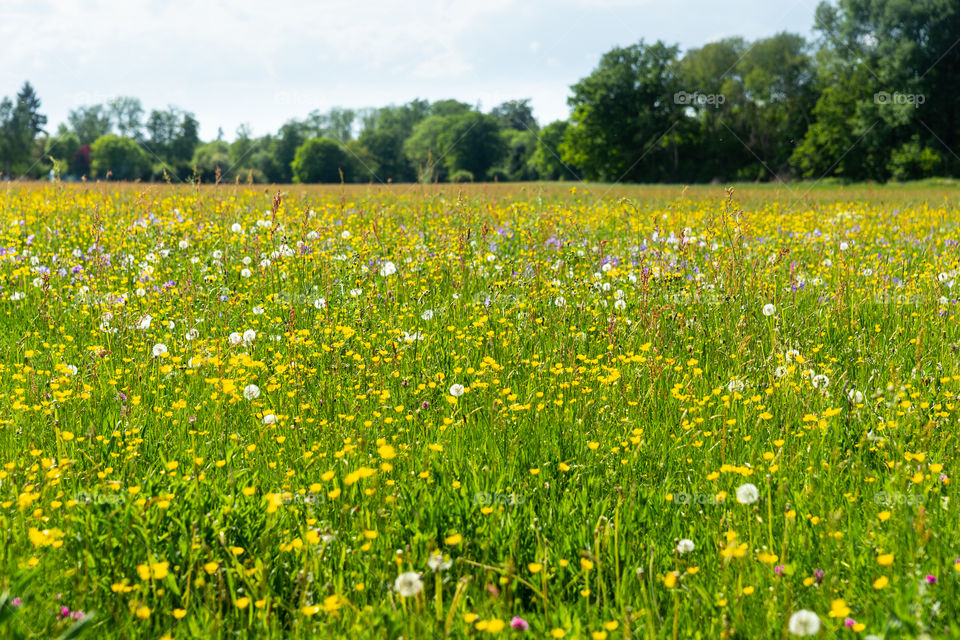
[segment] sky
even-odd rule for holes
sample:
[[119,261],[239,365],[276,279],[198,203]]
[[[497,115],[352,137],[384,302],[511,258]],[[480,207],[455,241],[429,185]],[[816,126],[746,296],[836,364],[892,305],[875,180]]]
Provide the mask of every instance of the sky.
[[232,139],[239,124],[248,124],[257,136],[275,131],[286,121],[335,106],[355,108],[403,103],[415,98],[432,100],[454,98],[487,110],[506,100],[529,98],[540,124],[567,117],[569,87],[594,69],[603,53],[614,47],[661,40],[685,50],[735,34],[753,40],[786,30],[810,37],[817,0],[550,0],[334,0],[314,1],[124,0],[2,0],[0,17],[0,95],[13,96],[26,79],[36,87],[52,132],[78,106],[105,102],[118,95],[139,97],[146,110],[174,105],[194,113],[201,124],[201,138],[214,139],[221,127],[227,140]]

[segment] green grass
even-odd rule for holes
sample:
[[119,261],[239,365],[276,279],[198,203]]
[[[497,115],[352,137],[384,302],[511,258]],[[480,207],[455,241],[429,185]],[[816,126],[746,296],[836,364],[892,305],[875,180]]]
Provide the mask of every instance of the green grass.
[[[951,479],[957,459],[958,343],[956,289],[959,210],[950,185],[697,187],[573,185],[510,185],[284,188],[282,193],[234,188],[9,186],[0,196],[0,420],[0,636],[51,637],[71,632],[93,638],[292,637],[470,637],[496,634],[578,638],[787,638],[791,614],[804,609],[818,614],[822,636],[960,637],[960,532]],[[405,572],[420,573],[420,592],[403,597],[394,583]],[[737,489],[754,484],[759,500],[742,505]],[[250,329],[257,337],[234,344],[230,336]],[[510,629],[515,615],[530,625],[526,632]]]

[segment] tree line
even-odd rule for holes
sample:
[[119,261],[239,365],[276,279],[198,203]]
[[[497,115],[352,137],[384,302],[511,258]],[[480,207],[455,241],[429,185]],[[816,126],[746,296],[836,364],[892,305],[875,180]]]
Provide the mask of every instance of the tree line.
[[960,0],[840,0],[818,6],[814,18],[815,41],[786,32],[753,42],[731,37],[686,51],[660,41],[615,48],[603,55],[594,71],[571,87],[569,118],[540,127],[527,100],[510,100],[486,112],[458,100],[426,101],[357,110],[336,108],[286,122],[276,133],[254,138],[248,126],[240,126],[233,141],[201,141],[195,115],[176,107],[146,112],[138,99],[125,97],[73,110],[54,133],[48,133],[37,92],[26,82],[15,97],[0,100],[0,170],[4,176],[145,180],[274,182],[392,182],[570,180],[665,182],[753,181],[798,179],[899,180],[960,175]]

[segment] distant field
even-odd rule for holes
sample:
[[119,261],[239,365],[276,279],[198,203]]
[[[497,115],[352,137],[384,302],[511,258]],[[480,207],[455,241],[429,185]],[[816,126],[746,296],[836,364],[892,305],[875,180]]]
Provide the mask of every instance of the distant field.
[[951,478],[958,461],[960,205],[955,183],[891,185],[614,186],[591,184],[216,186],[0,184],[0,637],[468,638],[492,635],[574,638],[960,637],[960,509]]

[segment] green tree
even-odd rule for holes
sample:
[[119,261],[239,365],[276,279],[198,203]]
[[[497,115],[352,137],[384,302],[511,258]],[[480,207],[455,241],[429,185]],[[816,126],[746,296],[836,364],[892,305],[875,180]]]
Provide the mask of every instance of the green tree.
[[421,182],[432,182],[436,180],[445,180],[447,175],[447,167],[444,162],[445,148],[441,146],[440,137],[451,124],[454,116],[430,115],[417,123],[407,139],[403,141],[402,151],[416,169],[416,179]]
[[111,133],[112,125],[109,112],[104,106],[99,105],[82,106],[72,110],[68,114],[67,119],[70,129],[77,137],[82,145],[91,144],[96,140]]
[[377,160],[373,153],[364,146],[357,140],[350,140],[344,146],[348,156],[348,163],[351,168],[350,173],[352,181],[361,182],[384,182],[376,172]]
[[284,124],[280,129],[276,137],[272,140],[271,153],[274,158],[274,162],[270,168],[271,172],[268,176],[271,181],[281,183],[289,183],[295,179],[292,167],[297,151],[307,140],[309,136],[305,124],[292,120]]
[[417,168],[420,181],[446,180],[454,172],[468,172],[476,180],[483,180],[488,172],[503,156],[506,147],[500,135],[499,123],[495,117],[474,111],[461,109],[467,105],[450,101],[444,101],[433,106],[440,105],[439,114],[432,115],[419,122],[403,146],[404,151]]
[[109,172],[114,179],[123,180],[136,180],[148,175],[152,166],[147,155],[134,140],[111,134],[97,139],[91,146],[91,154],[92,172],[95,177],[106,178]]
[[70,175],[81,176],[83,171],[76,165],[77,155],[81,147],[78,137],[72,132],[67,131],[49,138],[45,141],[44,156],[56,167],[58,172],[61,176]]
[[309,130],[309,136],[314,137],[328,137],[345,143],[353,138],[353,128],[356,117],[355,110],[338,107],[334,107],[324,114],[317,110],[310,113],[305,124]]
[[447,99],[434,102],[430,106],[430,115],[443,116],[453,116],[465,114],[471,110],[470,105],[453,99]]
[[580,167],[588,179],[606,181],[662,181],[677,177],[679,161],[673,130],[683,116],[682,107],[675,104],[674,95],[679,88],[677,80],[677,47],[658,42],[648,46],[643,41],[627,48],[616,48],[605,54],[594,71],[572,87],[573,94],[568,101],[573,110],[561,151],[564,162]]
[[960,174],[960,162],[952,151],[960,146],[960,125],[956,105],[960,103],[960,51],[955,42],[960,29],[960,3],[949,0],[840,0],[835,4],[822,3],[817,10],[815,27],[820,34],[821,54],[818,58],[818,79],[823,89],[813,113],[815,119],[793,160],[808,176],[820,172],[852,178],[885,179],[896,172],[926,171],[935,155],[943,158],[940,171],[953,175]]
[[144,112],[140,100],[136,98],[120,96],[110,100],[107,106],[112,124],[115,126],[120,135],[136,139],[142,135],[142,119]]
[[477,181],[486,179],[488,170],[501,160],[506,149],[505,143],[500,135],[499,123],[495,117],[477,112],[471,111],[460,115],[448,116],[448,120],[438,139],[438,143],[444,150],[444,161],[449,172],[468,171]]
[[504,150],[502,156],[502,160],[498,166],[506,180],[515,181],[536,180],[539,174],[537,163],[532,161],[538,145],[537,134],[532,130],[520,130],[513,128],[501,129]]
[[790,157],[795,147],[803,138],[810,123],[809,115],[816,101],[815,84],[815,70],[812,59],[807,55],[807,44],[801,36],[784,32],[756,42],[744,53],[739,65],[743,82],[743,91],[748,100],[743,106],[745,127],[740,129],[740,137],[763,166],[755,169],[756,177],[769,178],[770,171],[780,176],[790,171]]
[[364,115],[358,142],[367,150],[376,163],[371,167],[379,179],[385,182],[410,182],[418,179],[417,165],[408,154],[405,145],[406,141],[412,134],[414,129],[429,113],[430,105],[424,100],[416,100],[401,106],[390,106],[372,110]]
[[224,141],[215,141],[198,145],[194,153],[193,164],[196,177],[207,183],[215,182],[219,169],[221,180],[227,181],[233,178],[232,169],[233,165],[230,152],[230,145]]
[[502,103],[490,111],[490,115],[497,119],[502,129],[512,129],[518,131],[538,131],[538,125],[531,108],[529,104],[529,99],[513,100]]
[[558,120],[547,125],[540,131],[535,152],[530,160],[536,167],[540,180],[579,180],[579,174],[575,167],[571,167],[563,162],[560,155],[560,147],[564,140],[568,124],[566,120]]
[[298,183],[336,183],[341,181],[340,173],[343,172],[343,181],[351,181],[353,167],[349,157],[338,142],[329,138],[313,138],[303,143],[296,151],[292,166],[293,180]]
[[152,110],[145,124],[148,140],[138,139],[143,147],[156,159],[161,162],[154,172],[160,174],[165,168],[171,170],[181,178],[189,174],[195,150],[199,142],[199,125],[193,114],[171,105],[165,110]]
[[742,174],[746,167],[757,164],[757,160],[743,141],[748,127],[746,123],[748,99],[744,90],[741,62],[750,45],[740,37],[720,40],[686,52],[679,64],[679,90],[676,100],[686,104],[686,119],[680,128],[683,175],[693,181],[705,181],[730,179]]
[[6,97],[0,103],[0,161],[3,172],[8,175],[18,172],[25,172],[38,163],[32,161],[37,135],[42,132],[47,120],[46,116],[40,113],[41,102],[29,81],[25,83],[18,93],[15,102]]

